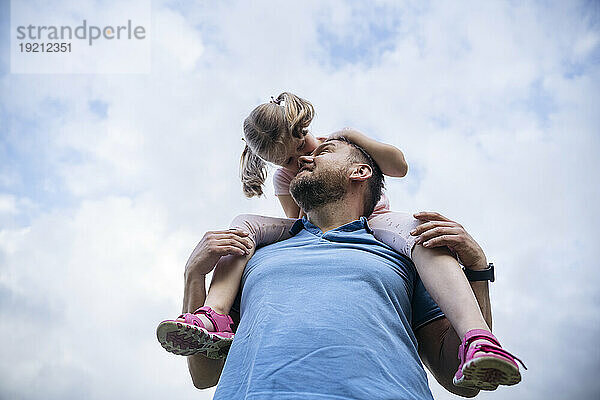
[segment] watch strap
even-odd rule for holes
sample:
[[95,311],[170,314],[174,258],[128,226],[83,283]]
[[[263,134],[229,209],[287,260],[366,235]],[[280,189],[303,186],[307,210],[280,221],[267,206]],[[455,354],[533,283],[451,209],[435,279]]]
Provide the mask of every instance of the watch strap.
[[489,263],[487,269],[483,270],[471,270],[463,267],[463,270],[469,282],[470,281],[487,281],[494,282],[495,280],[494,267],[493,263]]

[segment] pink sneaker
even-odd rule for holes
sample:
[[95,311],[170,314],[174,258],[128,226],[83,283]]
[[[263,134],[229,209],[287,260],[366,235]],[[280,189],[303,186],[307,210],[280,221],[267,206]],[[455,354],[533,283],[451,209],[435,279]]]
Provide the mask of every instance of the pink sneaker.
[[[484,390],[494,390],[500,385],[513,385],[520,382],[521,378],[518,366],[515,360],[519,361],[524,368],[527,369],[521,360],[502,348],[498,340],[488,331],[479,329],[475,329],[467,332],[459,348],[458,356],[461,363],[453,379],[454,385],[464,387],[476,388]],[[478,343],[472,346],[471,345],[474,341],[483,339],[490,343]]]
[[[231,328],[233,322],[230,316],[217,313],[209,307],[205,306],[198,309],[193,313],[186,313],[179,316],[178,319],[184,319],[185,322],[174,320],[167,320],[160,323],[157,328],[157,337],[162,346],[168,351],[175,354],[187,356],[197,354],[201,354],[209,358],[217,359],[226,357],[234,337],[234,334]],[[214,332],[207,329],[197,314],[203,314],[210,320],[216,330]]]

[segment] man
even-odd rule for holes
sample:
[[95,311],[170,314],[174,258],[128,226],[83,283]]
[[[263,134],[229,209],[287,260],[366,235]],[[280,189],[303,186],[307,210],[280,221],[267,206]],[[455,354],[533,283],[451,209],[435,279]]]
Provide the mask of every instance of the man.
[[[241,320],[226,363],[197,356],[188,357],[189,368],[195,385],[200,388],[213,386],[220,381],[214,399],[263,398],[382,398],[431,399],[425,373],[419,361],[419,355],[441,384],[453,393],[471,397],[478,391],[453,386],[452,377],[458,366],[457,352],[460,341],[439,309],[425,291],[411,262],[374,238],[363,215],[373,199],[372,186],[373,164],[351,162],[362,153],[353,144],[337,139],[322,143],[311,156],[300,157],[301,168],[290,188],[293,197],[307,213],[308,219],[299,220],[292,229],[293,238],[258,249],[247,265],[242,281]],[[205,296],[204,275],[210,271],[222,255],[228,254],[226,246],[238,246],[245,241],[241,232],[226,231],[207,234],[195,250],[186,269],[184,313],[202,305]],[[459,225],[447,220],[420,225],[416,233],[438,245],[452,245],[464,264],[474,269],[487,269],[484,253],[460,227],[460,239],[445,237],[444,231],[451,227],[454,233]],[[491,315],[486,282],[471,284],[487,323],[491,326]]]

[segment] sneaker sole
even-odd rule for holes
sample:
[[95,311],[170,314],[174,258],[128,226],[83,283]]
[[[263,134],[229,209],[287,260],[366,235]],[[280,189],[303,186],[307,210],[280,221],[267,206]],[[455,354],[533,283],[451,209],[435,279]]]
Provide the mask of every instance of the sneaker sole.
[[212,359],[220,359],[226,357],[233,340],[217,336],[199,327],[192,325],[176,321],[162,321],[157,328],[157,339],[165,350],[174,354],[185,356],[199,354]]
[[494,390],[500,385],[505,385],[509,386],[517,384],[521,381],[521,375],[517,367],[509,362],[495,357],[479,357],[470,361],[463,366],[463,378],[459,380],[454,379],[454,384],[458,386],[477,388],[483,390]]
[[453,384],[458,387],[460,387],[472,389],[476,389],[492,391],[497,389],[498,385],[487,383],[484,384],[480,383],[479,386],[476,386],[475,382],[468,380],[463,376],[460,380],[453,378]]

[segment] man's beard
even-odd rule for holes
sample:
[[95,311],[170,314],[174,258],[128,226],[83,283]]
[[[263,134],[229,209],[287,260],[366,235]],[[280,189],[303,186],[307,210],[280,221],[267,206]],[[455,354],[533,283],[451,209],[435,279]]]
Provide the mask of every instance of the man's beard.
[[347,192],[347,177],[342,170],[334,169],[329,170],[320,171],[293,178],[290,184],[290,192],[293,198],[302,209],[307,212],[321,207],[327,204],[341,199]]

